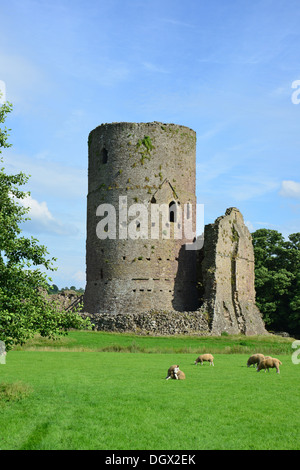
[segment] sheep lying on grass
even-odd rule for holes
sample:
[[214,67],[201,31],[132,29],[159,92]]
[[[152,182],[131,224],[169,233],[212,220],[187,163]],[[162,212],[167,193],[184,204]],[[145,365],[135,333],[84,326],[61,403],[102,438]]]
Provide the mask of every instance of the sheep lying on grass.
[[184,380],[186,377],[184,372],[180,370],[178,370],[177,375],[177,379],[180,380]]
[[177,373],[179,370],[179,365],[173,365],[171,366],[170,366],[167,373],[166,380],[169,380],[170,378],[175,379],[177,379]]
[[259,362],[257,368],[257,372],[258,372],[263,369],[264,369],[266,373],[266,370],[268,370],[268,373],[270,368],[276,368],[276,373],[280,374],[279,365],[282,365],[282,363],[279,359],[270,357],[266,357],[266,358]]
[[202,354],[204,355],[200,355],[195,361],[194,364],[198,364],[200,362],[202,366],[204,361],[211,363],[209,364],[214,366],[214,361],[213,363],[214,357],[210,354]]
[[166,380],[172,379],[179,380],[183,380],[186,378],[184,372],[179,369],[179,365],[172,365],[168,370]]
[[252,354],[254,355],[250,356],[247,362],[247,367],[251,367],[249,366],[257,364],[262,360],[266,358],[265,357],[263,354],[256,353],[258,354]]

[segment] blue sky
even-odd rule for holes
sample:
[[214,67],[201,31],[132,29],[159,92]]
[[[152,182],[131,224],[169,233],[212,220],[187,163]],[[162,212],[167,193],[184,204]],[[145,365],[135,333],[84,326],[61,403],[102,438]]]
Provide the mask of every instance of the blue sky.
[[291,84],[300,79],[300,0],[204,0],[64,0],[2,0],[0,10],[0,88],[5,86],[6,98],[14,104],[14,110],[5,124],[12,129],[10,141],[14,146],[3,153],[6,170],[13,173],[21,170],[31,175],[27,188],[31,191],[31,221],[24,225],[24,231],[38,238],[57,259],[57,272],[51,274],[54,283],[61,287],[73,285],[85,287],[86,198],[87,188],[87,140],[89,132],[101,123],[122,121],[143,122],[159,121],[186,125],[197,132],[197,202],[204,204],[204,223],[211,223],[229,207],[238,207],[251,231],[261,228],[276,229],[285,236],[300,231],[300,173],[300,106],[297,91]]

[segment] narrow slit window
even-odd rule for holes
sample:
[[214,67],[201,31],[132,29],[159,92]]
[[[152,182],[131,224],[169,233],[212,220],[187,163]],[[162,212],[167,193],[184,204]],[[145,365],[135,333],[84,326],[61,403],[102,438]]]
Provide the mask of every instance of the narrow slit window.
[[191,215],[190,210],[190,203],[188,203],[187,206],[187,219],[190,219]]
[[173,223],[176,222],[177,216],[177,206],[175,201],[171,201],[169,205],[169,222]]
[[101,159],[103,164],[106,164],[108,160],[108,153],[106,149],[104,148],[103,147],[101,154]]

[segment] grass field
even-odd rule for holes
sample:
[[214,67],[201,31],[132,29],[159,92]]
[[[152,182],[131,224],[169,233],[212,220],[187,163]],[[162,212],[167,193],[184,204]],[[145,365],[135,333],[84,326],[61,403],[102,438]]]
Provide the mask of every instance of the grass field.
[[29,341],[25,346],[15,348],[15,350],[38,350],[81,351],[113,352],[178,353],[198,353],[210,352],[223,354],[240,353],[247,353],[251,354],[257,352],[268,354],[290,354],[292,339],[273,335],[267,336],[246,337],[243,335],[224,336],[206,337],[179,335],[166,337],[162,336],[156,336],[158,337],[137,335],[91,331],[70,331],[68,335],[55,341],[49,340],[45,338],[37,337]]
[[[37,338],[24,348],[8,352],[6,365],[0,365],[0,449],[75,449],[144,450],[251,449],[300,449],[299,431],[300,425],[300,366],[291,362],[291,340],[274,337],[230,337],[208,338],[185,337],[157,338],[95,332],[71,332],[69,336],[54,344]],[[273,370],[268,373],[245,367],[251,350],[277,356],[283,362],[280,375]],[[187,376],[185,381],[165,380],[167,369],[172,363],[178,363]],[[215,366],[194,366],[195,354],[205,351],[214,352]]]

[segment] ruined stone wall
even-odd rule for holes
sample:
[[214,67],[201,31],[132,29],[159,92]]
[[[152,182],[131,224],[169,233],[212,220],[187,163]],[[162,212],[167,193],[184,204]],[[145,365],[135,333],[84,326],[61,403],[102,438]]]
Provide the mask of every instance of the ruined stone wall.
[[[89,136],[89,160],[87,212],[87,243],[86,247],[87,281],[84,299],[84,310],[89,313],[102,312],[115,314],[120,313],[144,312],[153,308],[182,311],[189,311],[197,309],[196,274],[196,253],[183,249],[184,243],[192,241],[184,237],[184,228],[180,220],[163,222],[157,227],[151,218],[151,206],[175,202],[179,213],[186,203],[190,203],[192,228],[195,232],[195,209],[196,205],[195,188],[195,160],[196,136],[194,131],[186,127],[173,124],[155,123],[123,123],[103,124],[92,131]],[[138,232],[135,239],[126,236],[126,222],[122,219],[132,204],[141,204],[148,209],[148,236],[144,239]],[[96,233],[100,217],[96,215],[97,207],[105,203],[113,205],[116,210],[117,228],[116,239],[99,240]],[[136,215],[127,219],[130,224],[136,224],[136,229],[140,221]],[[183,230],[183,235],[178,239],[174,239],[174,229]],[[157,238],[153,240],[150,230],[157,229]],[[139,230],[143,231],[144,227],[140,225]]]
[[60,310],[71,310],[77,308],[79,309],[83,302],[83,295],[76,293],[76,291],[72,290],[65,290],[57,294],[52,294],[50,295],[46,294],[49,301],[55,303]]
[[207,316],[199,312],[184,312],[151,310],[147,312],[133,313],[120,313],[114,314],[106,313],[84,314],[84,317],[89,317],[94,326],[95,330],[131,333],[145,335],[149,334],[158,336],[162,335],[187,334],[191,334],[199,336],[208,336],[210,332]]
[[239,210],[235,208],[229,208],[224,216],[219,217],[214,223],[205,226],[204,239],[204,245],[199,255],[199,263],[201,263],[200,278],[200,285],[203,303],[201,311],[209,313],[211,334],[220,334],[225,331],[231,334],[244,333],[249,335],[254,334],[265,334],[266,330],[259,311],[255,304],[254,271],[254,254],[251,235],[244,222],[243,217]]

